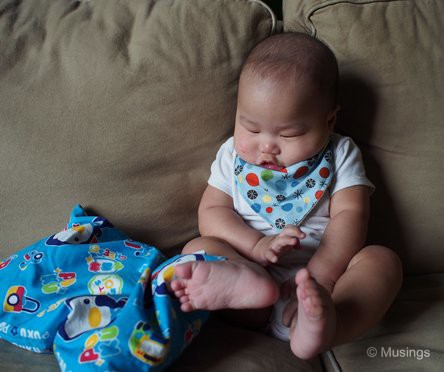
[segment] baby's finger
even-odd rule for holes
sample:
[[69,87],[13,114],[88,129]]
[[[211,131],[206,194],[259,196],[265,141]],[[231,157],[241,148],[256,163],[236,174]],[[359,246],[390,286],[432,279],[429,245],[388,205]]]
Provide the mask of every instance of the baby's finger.
[[278,261],[278,257],[274,251],[272,250],[267,250],[265,253],[265,257],[269,262],[273,263],[277,263]]
[[283,235],[285,236],[280,236],[276,238],[271,247],[271,248],[275,253],[280,254],[284,253],[294,248],[296,248],[299,244],[299,239],[295,237],[291,236],[287,236]]
[[286,225],[281,234],[289,236],[293,236],[298,238],[300,239],[304,239],[306,235],[305,234],[298,226],[294,225]]

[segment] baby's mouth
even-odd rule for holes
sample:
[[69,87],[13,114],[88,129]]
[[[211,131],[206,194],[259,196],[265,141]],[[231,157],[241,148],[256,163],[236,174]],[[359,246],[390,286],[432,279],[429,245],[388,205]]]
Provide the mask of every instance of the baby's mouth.
[[267,169],[277,171],[284,171],[285,167],[280,166],[275,164],[271,162],[262,162],[259,166],[264,168]]

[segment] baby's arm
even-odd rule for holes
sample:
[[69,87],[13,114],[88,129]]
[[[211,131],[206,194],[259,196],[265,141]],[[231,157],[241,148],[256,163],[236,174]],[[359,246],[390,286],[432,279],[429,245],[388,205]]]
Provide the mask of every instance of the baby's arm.
[[242,255],[250,259],[263,265],[277,262],[279,257],[290,249],[293,249],[305,235],[297,227],[293,226],[287,228],[280,234],[272,236],[265,236],[260,232],[249,227],[235,211],[232,198],[224,192],[212,186],[208,186],[203,195],[199,208],[199,229],[202,236],[208,236],[221,239],[228,243]]
[[239,215],[235,212],[232,197],[220,190],[214,187],[209,185],[206,189],[202,197],[198,213],[200,235],[215,237],[224,240],[233,247],[240,253],[246,257],[251,258],[252,248],[264,235],[246,225]]
[[368,187],[364,186],[354,186],[337,191],[332,197],[330,207],[330,215],[331,219],[325,231],[319,247],[315,254],[307,265],[308,270],[319,283],[332,292],[336,282],[345,271],[351,259],[365,244],[369,214],[369,194]]

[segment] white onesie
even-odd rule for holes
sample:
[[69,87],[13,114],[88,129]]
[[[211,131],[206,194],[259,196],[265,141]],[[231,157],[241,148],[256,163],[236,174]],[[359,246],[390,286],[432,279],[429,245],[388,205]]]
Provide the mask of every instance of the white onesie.
[[[268,270],[279,286],[288,279],[294,277],[298,269],[306,265],[318,247],[325,229],[330,219],[329,213],[330,199],[333,194],[339,190],[358,185],[369,186],[371,193],[375,187],[366,177],[360,151],[351,138],[342,136],[338,134],[333,134],[332,139],[334,158],[334,174],[332,182],[322,198],[299,227],[306,234],[306,238],[301,241],[301,248],[289,252],[279,259],[279,263],[268,266]],[[234,146],[233,136],[221,146],[211,167],[211,173],[208,184],[226,193],[232,197],[235,210],[250,227],[261,232],[266,235],[271,235],[275,234],[269,223],[256,213],[252,209],[243,198],[236,186],[234,170],[234,163],[237,155]],[[289,339],[288,333],[289,329],[281,324],[282,313],[287,301],[279,300],[274,309],[270,323],[269,330],[275,337],[285,340]]]

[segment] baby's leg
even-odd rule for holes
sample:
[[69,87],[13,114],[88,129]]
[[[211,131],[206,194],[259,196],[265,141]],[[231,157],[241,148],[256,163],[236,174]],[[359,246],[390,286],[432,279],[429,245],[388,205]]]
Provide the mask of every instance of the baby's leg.
[[369,246],[364,248],[353,257],[346,270],[336,283],[332,294],[338,316],[338,328],[332,345],[337,345],[352,341],[373,326],[382,318],[389,308],[397,294],[402,284],[402,264],[398,256],[391,250],[382,246]]
[[336,331],[337,317],[333,300],[329,292],[315,281],[306,268],[299,270],[295,278],[297,288],[296,292],[298,300],[297,316],[294,320],[290,334],[290,342],[292,350],[298,357],[305,359],[310,358],[323,351],[327,350],[330,346]]
[[379,246],[371,246],[363,249],[354,256],[343,275],[337,281],[331,296],[328,291],[319,285],[310,275],[306,269],[302,270],[296,275],[297,295],[299,303],[297,316],[294,320],[290,334],[292,351],[300,358],[305,359],[311,358],[324,351],[334,346],[351,341],[362,334],[379,321],[388,309],[399,290],[402,280],[402,268],[399,258],[387,248]]
[[217,239],[204,237],[195,239],[186,245],[182,253],[189,254],[203,249],[208,254],[227,257],[227,261],[195,261],[177,265],[175,269],[175,278],[171,283],[171,287],[181,302],[181,309],[185,312],[200,309],[210,310],[229,309],[240,309],[263,308],[275,303],[279,294],[278,288],[266,270],[261,266],[242,257],[229,244]]

